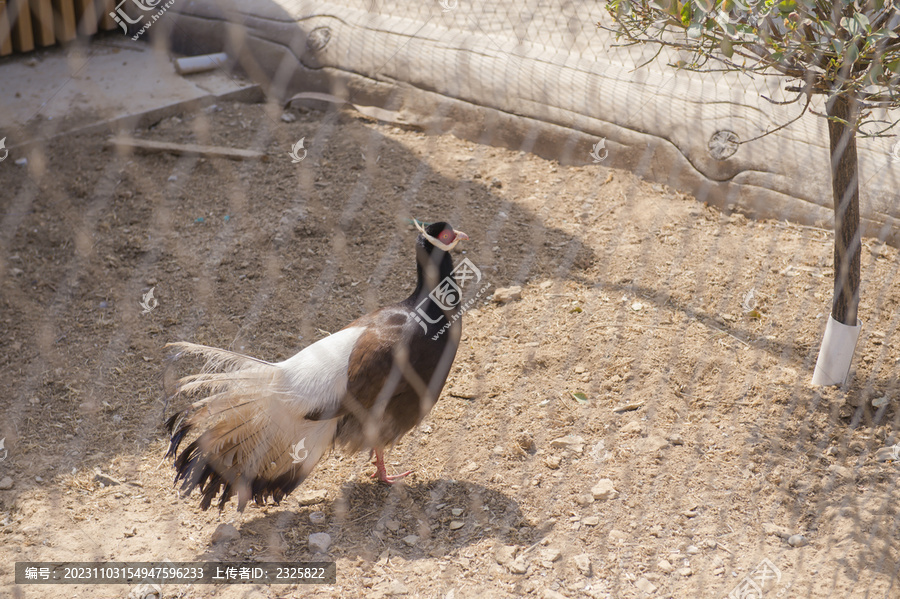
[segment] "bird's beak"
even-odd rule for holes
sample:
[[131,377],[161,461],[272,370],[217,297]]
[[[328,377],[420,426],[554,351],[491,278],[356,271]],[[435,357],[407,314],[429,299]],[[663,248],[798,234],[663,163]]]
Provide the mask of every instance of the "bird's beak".
[[465,233],[461,231],[455,230],[454,229],[455,237],[455,241],[465,240],[469,240],[469,236]]

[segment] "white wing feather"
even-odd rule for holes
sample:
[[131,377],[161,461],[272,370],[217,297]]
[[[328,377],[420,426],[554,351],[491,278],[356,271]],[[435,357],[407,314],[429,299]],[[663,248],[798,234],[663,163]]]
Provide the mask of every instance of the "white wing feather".
[[[267,490],[285,475],[298,482],[305,478],[333,443],[337,420],[327,416],[337,410],[347,390],[347,376],[350,353],[365,328],[355,327],[340,331],[313,344],[287,360],[273,363],[225,350],[188,343],[171,344],[181,352],[204,356],[207,361],[201,372],[182,378],[174,395],[201,396],[179,420],[172,419],[173,442],[169,452],[175,454],[182,439],[188,431],[195,430],[200,434],[193,450],[186,450],[175,461],[187,491],[197,486],[203,472],[210,469],[217,473],[216,485],[206,485],[202,490],[204,501],[200,504],[207,506],[222,484],[228,484],[238,494],[239,510],[251,498],[254,481],[262,481],[263,499]],[[301,465],[293,462],[291,448],[302,439],[310,453]],[[325,419],[308,420],[306,416],[315,413]]]

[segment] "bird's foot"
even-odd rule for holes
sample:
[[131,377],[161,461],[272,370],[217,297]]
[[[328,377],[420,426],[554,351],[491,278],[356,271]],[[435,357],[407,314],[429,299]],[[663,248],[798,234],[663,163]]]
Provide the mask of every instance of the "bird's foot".
[[383,471],[374,473],[373,478],[377,476],[379,481],[384,484],[391,485],[395,484],[396,481],[404,478],[413,472],[410,470],[403,473],[395,475],[387,475],[387,473]]
[[388,485],[393,485],[396,481],[406,477],[413,472],[410,470],[401,474],[393,475],[388,475],[386,469],[383,458],[383,451],[376,448],[373,452],[375,455],[375,459],[373,463],[376,467],[376,471],[371,476],[371,478],[376,478],[381,482]]

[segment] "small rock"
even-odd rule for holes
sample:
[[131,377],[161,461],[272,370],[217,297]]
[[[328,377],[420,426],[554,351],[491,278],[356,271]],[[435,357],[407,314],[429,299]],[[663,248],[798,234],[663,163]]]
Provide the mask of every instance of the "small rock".
[[494,188],[501,188],[502,186],[502,181],[498,178],[494,177],[491,181],[491,187]]
[[590,494],[580,494],[575,496],[575,501],[579,506],[584,507],[593,503],[595,498]]
[[9,270],[9,273],[13,276],[17,277],[22,275],[24,271],[22,269],[15,267],[14,267]]
[[893,461],[900,461],[900,444],[881,448],[876,452],[875,457],[876,461],[880,462]]
[[603,478],[591,489],[591,494],[595,500],[606,500],[615,499],[618,495],[613,483],[609,478]]
[[326,519],[325,513],[318,511],[314,511],[309,514],[309,519],[312,524],[319,525],[324,523]]
[[94,482],[98,482],[103,484],[106,486],[111,486],[120,485],[121,482],[111,477],[100,472],[96,472],[96,473],[93,479]]
[[451,511],[452,516],[457,517],[461,516],[464,510],[461,508],[452,508]]
[[591,516],[583,519],[582,523],[587,526],[595,526],[599,525],[600,519],[596,516]]
[[638,446],[640,450],[646,453],[655,453],[667,447],[669,443],[667,440],[659,436],[651,435],[639,441]]
[[313,533],[309,535],[308,542],[309,549],[314,553],[327,553],[328,550],[332,542],[331,536],[327,533],[320,532],[322,533]]
[[480,468],[480,464],[475,461],[471,461],[459,470],[463,474],[476,471]]
[[411,534],[407,536],[402,539],[408,546],[413,547],[419,542],[419,536]]
[[684,567],[679,569],[675,572],[682,577],[690,577],[693,573],[691,568],[689,567]]
[[450,530],[457,530],[463,527],[464,526],[464,522],[456,520],[450,522],[449,526]]
[[585,372],[585,368],[582,366],[577,366],[574,368],[574,372],[577,374],[582,374]]
[[696,546],[694,545],[690,545],[686,547],[685,552],[689,555],[695,555],[700,553],[700,549]]
[[581,554],[574,557],[574,561],[577,568],[579,572],[583,575],[587,577],[591,577],[592,568],[591,559],[588,554]]
[[593,459],[596,464],[600,464],[610,457],[610,453],[606,449],[604,440],[601,440],[593,446],[590,452],[590,455]]
[[232,525],[223,523],[218,526],[212,535],[211,542],[215,544],[230,542],[240,538],[240,532]]
[[555,439],[550,442],[550,446],[554,448],[560,448],[569,450],[578,453],[582,453],[584,449],[585,441],[582,436],[572,435],[568,435],[566,436]]
[[643,577],[641,577],[634,583],[636,588],[637,588],[645,593],[650,594],[654,593],[656,591],[657,587],[647,579]]
[[293,122],[297,120],[297,118],[293,113],[289,112],[284,112],[281,116],[281,121],[288,123],[289,123]]
[[301,506],[315,505],[324,502],[327,497],[327,490],[314,490],[306,493],[299,498],[298,503]]
[[405,584],[398,580],[392,580],[387,589],[386,592],[387,595],[405,595],[409,593],[408,589]]
[[763,523],[762,526],[764,533],[768,535],[774,535],[786,540],[792,535],[786,528],[776,525],[773,523]]
[[13,488],[13,481],[11,477],[7,476],[0,480],[0,490],[9,490]]
[[621,541],[623,542],[629,540],[629,535],[624,532],[617,529],[612,529],[609,533],[608,537],[612,541],[616,542]]
[[18,166],[26,166],[28,163],[27,157],[26,159],[25,157],[15,160],[15,165]]
[[547,467],[551,469],[558,469],[561,464],[561,456],[555,455],[545,458],[544,462]]
[[168,182],[173,182],[177,181],[178,178],[177,175],[170,175],[167,179]]
[[618,414],[636,410],[644,406],[644,401],[632,401],[618,406],[613,408],[613,412]]
[[546,547],[542,552],[541,556],[544,561],[554,562],[561,558],[561,553],[559,549],[552,547]]
[[795,534],[790,536],[787,540],[788,544],[793,547],[802,547],[808,545],[808,541],[803,534]]
[[710,549],[716,549],[718,546],[718,542],[712,539],[707,539],[705,542],[706,547]]
[[400,524],[397,520],[390,519],[385,522],[385,526],[392,532],[396,532],[400,529]]
[[517,547],[513,545],[498,545],[494,551],[494,557],[498,564],[502,565],[506,565],[513,561],[515,558]]
[[506,288],[497,288],[493,295],[493,300],[498,303],[502,303],[521,299],[522,295],[522,290],[521,286],[514,286]]
[[567,599],[567,597],[556,591],[548,588],[543,590],[543,599]]
[[125,539],[126,538],[131,538],[137,536],[138,532],[136,528],[137,527],[130,527],[124,534]]
[[521,557],[505,565],[512,574],[523,574],[527,573],[528,567],[524,561]]
[[44,480],[41,476],[37,475],[39,476],[35,476],[35,481],[40,483],[41,482],[45,481]]
[[621,434],[640,434],[642,431],[642,427],[639,421],[631,421],[623,426],[620,430]]
[[673,566],[667,559],[661,559],[657,564],[657,569],[667,574],[671,573],[675,570]]
[[667,438],[670,443],[674,446],[680,446],[684,445],[684,440],[682,435],[676,433],[668,436]]
[[854,474],[852,469],[838,464],[834,464],[830,466],[829,465],[828,470],[832,472],[839,478],[850,480],[855,479]]

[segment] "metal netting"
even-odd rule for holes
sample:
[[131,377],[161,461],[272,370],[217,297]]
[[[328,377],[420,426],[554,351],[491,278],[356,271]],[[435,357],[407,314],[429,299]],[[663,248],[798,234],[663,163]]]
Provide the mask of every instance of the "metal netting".
[[[900,154],[892,137],[859,141],[862,204],[861,330],[848,380],[841,386],[810,385],[834,291],[832,208],[825,120],[810,113],[783,130],[742,144],[795,118],[803,106],[767,102],[787,99],[779,80],[686,72],[666,65],[677,53],[650,63],[652,48],[620,47],[595,24],[610,19],[602,3],[359,3],[175,2],[154,20],[138,6],[125,6],[128,26],[29,51],[13,33],[0,75],[0,290],[0,369],[6,392],[0,400],[0,585],[10,597],[581,597],[898,597],[900,297],[896,220]],[[179,496],[164,421],[187,402],[166,396],[175,377],[198,371],[202,362],[172,361],[168,343],[186,340],[278,362],[414,290],[417,229],[408,219],[448,222],[469,235],[452,253],[457,266],[466,258],[478,274],[462,286],[463,332],[457,356],[437,405],[387,455],[388,472],[414,471],[392,487],[372,481],[369,453],[327,452],[306,482],[280,502],[200,511],[198,494]],[[168,562],[336,562],[336,582],[327,584],[118,584],[40,585],[15,583],[15,562]],[[178,74],[174,59],[220,52],[208,71]]]

